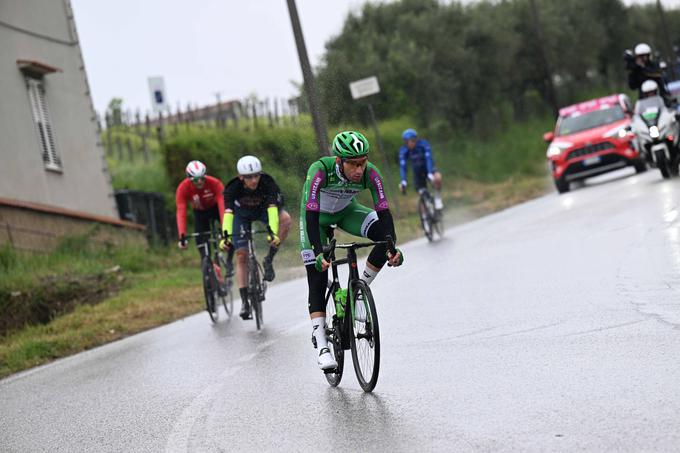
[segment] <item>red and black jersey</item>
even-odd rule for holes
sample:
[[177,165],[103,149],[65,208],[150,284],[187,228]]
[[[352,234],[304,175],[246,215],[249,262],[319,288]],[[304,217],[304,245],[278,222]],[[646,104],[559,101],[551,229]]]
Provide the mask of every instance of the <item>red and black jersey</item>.
[[260,179],[257,188],[253,190],[248,189],[241,180],[237,177],[227,183],[224,190],[224,201],[225,209],[234,210],[234,206],[253,211],[265,210],[272,205],[282,207],[282,196],[279,188],[272,177],[265,173],[261,173]]
[[206,176],[206,180],[204,185],[201,189],[197,189],[195,185],[187,178],[180,183],[176,191],[177,222],[178,234],[181,236],[186,234],[186,224],[187,204],[190,204],[194,210],[204,211],[212,208],[217,204],[221,221],[224,211],[224,199],[221,195],[224,189],[222,182],[218,179],[211,176]]

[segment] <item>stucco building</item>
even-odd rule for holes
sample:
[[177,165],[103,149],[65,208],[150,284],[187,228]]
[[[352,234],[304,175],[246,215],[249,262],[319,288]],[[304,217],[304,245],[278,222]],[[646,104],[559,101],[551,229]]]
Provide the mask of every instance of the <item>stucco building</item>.
[[0,243],[5,242],[13,225],[19,231],[29,234],[32,226],[23,224],[17,225],[13,211],[21,209],[43,215],[68,217],[120,226],[115,200],[100,139],[70,2],[66,0],[1,0],[0,5]]

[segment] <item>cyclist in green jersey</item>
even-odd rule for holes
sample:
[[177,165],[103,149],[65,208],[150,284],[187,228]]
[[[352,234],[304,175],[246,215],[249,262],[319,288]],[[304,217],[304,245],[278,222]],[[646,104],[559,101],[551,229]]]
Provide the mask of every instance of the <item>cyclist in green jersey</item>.
[[[378,168],[368,161],[369,143],[362,133],[354,131],[345,131],[336,135],[331,146],[335,157],[324,157],[310,165],[302,194],[300,222],[301,255],[307,272],[309,294],[308,305],[313,328],[312,341],[318,352],[318,365],[323,370],[336,368],[337,364],[327,345],[324,294],[328,279],[329,262],[323,257],[322,245],[327,243],[326,229],[333,225],[355,236],[366,237],[375,241],[385,240],[385,236],[389,234],[396,240],[393,218],[390,212],[382,176]],[[365,268],[362,273],[362,279],[369,285],[387,261],[392,267],[403,264],[403,254],[397,248],[397,253],[389,255],[386,245],[382,244],[374,247],[370,253]],[[374,210],[356,202],[355,196],[366,189],[370,190],[374,204]]]

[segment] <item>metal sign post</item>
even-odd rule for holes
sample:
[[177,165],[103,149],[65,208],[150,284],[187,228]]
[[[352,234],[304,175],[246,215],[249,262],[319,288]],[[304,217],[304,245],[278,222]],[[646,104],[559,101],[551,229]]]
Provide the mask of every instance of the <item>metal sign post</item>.
[[[397,197],[394,197],[394,192],[389,167],[389,162],[383,148],[382,141],[377,122],[371,102],[367,102],[370,117],[377,141],[379,151],[382,156],[384,165],[383,170],[388,188],[388,191],[394,203],[396,215],[400,216],[400,209]],[[377,77],[373,76],[367,78],[355,81],[349,84],[350,89],[353,99],[356,100],[380,93],[380,89]]]

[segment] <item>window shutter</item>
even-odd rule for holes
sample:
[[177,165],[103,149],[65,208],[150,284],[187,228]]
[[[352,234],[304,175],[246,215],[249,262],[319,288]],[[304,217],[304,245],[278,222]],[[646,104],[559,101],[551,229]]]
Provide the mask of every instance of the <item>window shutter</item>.
[[51,120],[43,81],[32,77],[26,77],[29,96],[29,100],[42,152],[43,161],[47,169],[62,169],[61,160],[57,152],[55,144]]

